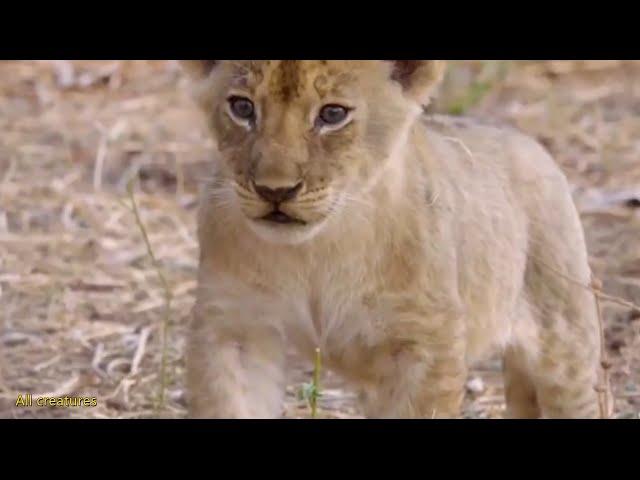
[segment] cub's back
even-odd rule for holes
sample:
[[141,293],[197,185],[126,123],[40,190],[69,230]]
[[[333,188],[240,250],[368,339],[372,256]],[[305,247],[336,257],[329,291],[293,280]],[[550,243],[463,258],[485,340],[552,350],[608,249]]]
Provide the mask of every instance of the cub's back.
[[552,157],[539,142],[511,127],[494,124],[482,120],[436,115],[425,115],[422,123],[433,157],[433,163],[458,193],[459,207],[463,209],[475,206],[489,216],[523,213],[529,222],[544,223],[548,228],[563,229],[562,225],[568,223],[574,226],[577,216],[566,177]]

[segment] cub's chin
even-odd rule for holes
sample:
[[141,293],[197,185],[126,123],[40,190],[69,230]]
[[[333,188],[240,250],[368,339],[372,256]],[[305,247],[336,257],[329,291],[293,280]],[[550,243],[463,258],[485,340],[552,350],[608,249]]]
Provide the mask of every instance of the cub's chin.
[[273,244],[290,245],[296,245],[301,244],[310,240],[320,232],[324,226],[325,220],[317,222],[309,223],[293,218],[281,213],[272,213],[263,217],[255,219],[248,219],[248,226],[260,239]]

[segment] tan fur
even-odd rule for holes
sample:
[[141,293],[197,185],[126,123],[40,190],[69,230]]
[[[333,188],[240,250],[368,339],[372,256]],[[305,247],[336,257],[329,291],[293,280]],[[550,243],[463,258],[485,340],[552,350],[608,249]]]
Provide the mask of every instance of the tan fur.
[[[599,332],[592,294],[557,275],[549,267],[589,284],[590,275],[583,233],[565,177],[540,145],[518,132],[470,121],[422,114],[422,109],[443,73],[442,61],[225,61],[186,65],[193,73],[195,93],[206,114],[219,150],[203,200],[199,221],[201,260],[198,295],[190,336],[187,363],[191,415],[195,417],[238,418],[280,416],[284,391],[285,345],[292,342],[309,359],[319,346],[325,363],[358,386],[368,417],[454,417],[459,415],[468,366],[497,351],[505,352],[507,415],[518,417],[598,417],[597,397]],[[276,188],[293,186],[305,182],[298,197],[282,205],[283,212],[306,221],[306,225],[278,225],[252,220],[268,213],[271,207],[254,193],[253,183]],[[322,134],[313,125],[319,108],[332,102],[353,107],[353,122],[339,131]],[[247,96],[259,109],[255,127],[250,131],[233,122],[226,108],[229,95]]]

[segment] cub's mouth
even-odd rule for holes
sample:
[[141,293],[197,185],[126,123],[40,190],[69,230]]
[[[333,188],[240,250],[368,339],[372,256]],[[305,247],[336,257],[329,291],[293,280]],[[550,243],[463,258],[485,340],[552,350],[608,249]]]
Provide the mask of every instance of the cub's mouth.
[[277,209],[258,219],[262,221],[271,223],[287,225],[288,224],[302,225],[306,225],[306,222],[300,219],[291,216]]

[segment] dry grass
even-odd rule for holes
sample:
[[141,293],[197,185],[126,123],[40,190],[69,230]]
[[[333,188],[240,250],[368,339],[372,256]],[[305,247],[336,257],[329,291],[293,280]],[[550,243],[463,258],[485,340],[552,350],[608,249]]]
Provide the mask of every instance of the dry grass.
[[[131,179],[137,179],[135,198],[151,247],[172,294],[167,342],[166,397],[162,417],[184,417],[183,364],[184,328],[193,300],[197,254],[194,226],[198,180],[206,175],[212,146],[186,93],[185,81],[173,61],[71,62],[24,62],[0,62],[0,339],[0,417],[64,417],[137,418],[154,416],[163,355],[161,336],[167,292],[149,255],[135,216],[122,204],[129,201],[126,187]],[[553,153],[569,177],[585,226],[595,275],[603,280],[603,291],[639,304],[640,296],[640,62],[455,62],[435,109],[490,117],[516,126],[540,139]],[[603,314],[618,417],[637,417],[640,412],[640,316],[628,306],[603,301]],[[470,417],[501,417],[503,404],[499,361],[495,358],[474,370],[464,413]],[[319,416],[335,418],[357,417],[353,396],[331,373],[324,376]],[[98,396],[98,407],[88,409],[14,408],[16,393]],[[313,366],[295,363],[290,375],[286,411],[287,417],[309,417],[308,405],[297,396],[300,385],[312,378]]]

